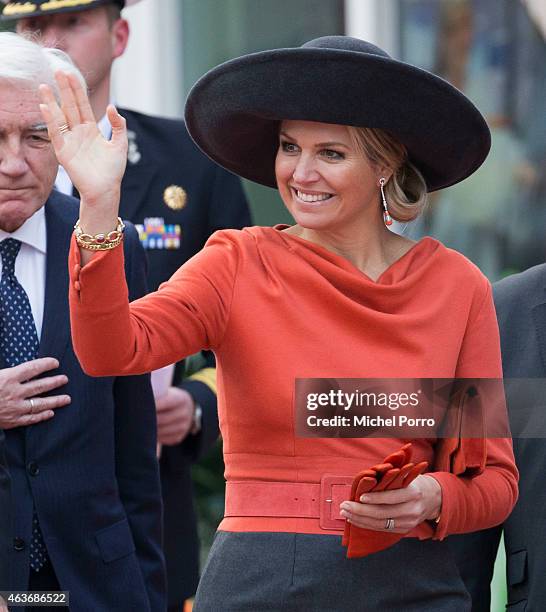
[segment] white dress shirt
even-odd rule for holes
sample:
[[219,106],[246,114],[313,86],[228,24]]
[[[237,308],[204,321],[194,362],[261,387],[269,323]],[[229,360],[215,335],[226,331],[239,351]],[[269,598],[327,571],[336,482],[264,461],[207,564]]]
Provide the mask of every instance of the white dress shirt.
[[[15,262],[15,275],[27,294],[29,299],[38,337],[40,340],[43,318],[45,295],[46,251],[46,232],[45,211],[43,206],[24,222],[22,226],[12,233],[8,233],[0,229],[0,242],[7,238],[13,238],[18,240],[22,243]],[[0,279],[2,270],[2,263],[0,257]]]
[[[56,189],[63,194],[72,196],[73,192],[73,185],[64,167],[59,165],[57,176],[55,182]],[[101,133],[105,139],[110,140],[112,133],[112,129],[109,121],[107,115],[104,115],[97,125]]]

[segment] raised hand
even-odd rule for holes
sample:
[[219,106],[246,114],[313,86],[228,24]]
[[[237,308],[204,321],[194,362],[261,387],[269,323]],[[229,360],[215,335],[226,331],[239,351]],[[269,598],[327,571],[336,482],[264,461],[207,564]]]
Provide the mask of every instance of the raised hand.
[[81,196],[82,210],[86,211],[87,226],[83,224],[84,214],[80,217],[85,231],[90,233],[113,230],[119,204],[120,185],[125,170],[127,155],[127,141],[125,121],[111,104],[106,111],[112,127],[112,137],[110,141],[106,140],[99,131],[86,93],[76,75],[59,71],[55,74],[60,92],[60,107],[49,85],[40,85],[40,91],[42,102],[40,106],[58,161],[65,169]]

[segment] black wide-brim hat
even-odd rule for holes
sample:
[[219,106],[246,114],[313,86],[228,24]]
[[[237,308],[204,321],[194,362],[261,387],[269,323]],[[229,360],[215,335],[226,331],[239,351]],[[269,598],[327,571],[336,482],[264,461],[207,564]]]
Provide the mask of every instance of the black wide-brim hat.
[[461,182],[483,163],[490,149],[490,133],[484,118],[467,97],[446,81],[424,70],[394,59],[371,43],[345,36],[328,36],[307,42],[301,47],[272,50],[250,54],[226,62],[209,71],[194,85],[187,100],[185,115],[188,129],[196,144],[215,162],[239,176],[270,187],[277,187],[274,167],[279,141],[279,122],[283,120],[301,120],[382,129],[407,147],[410,161],[421,171],[430,192]]
[[140,1],[138,0],[71,0],[68,2],[65,0],[21,0],[17,1],[5,0],[1,0],[5,3],[0,20],[5,21],[12,21],[29,17],[36,17],[59,13],[87,10],[103,5],[112,4],[119,6],[120,9]]

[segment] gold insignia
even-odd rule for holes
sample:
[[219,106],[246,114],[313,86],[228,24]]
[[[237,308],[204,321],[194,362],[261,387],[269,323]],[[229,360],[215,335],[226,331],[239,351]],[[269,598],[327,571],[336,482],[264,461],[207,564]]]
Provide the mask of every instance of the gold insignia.
[[187,199],[187,195],[185,191],[182,187],[175,185],[171,185],[164,190],[163,198],[166,205],[173,210],[179,210],[183,208],[186,204]]
[[11,3],[5,6],[3,13],[6,16],[10,16],[19,14],[23,15],[37,10],[37,5],[33,3],[29,2],[23,3]]
[[64,8],[72,8],[87,5],[93,3],[94,0],[50,0],[42,4],[40,8],[44,11],[59,9]]

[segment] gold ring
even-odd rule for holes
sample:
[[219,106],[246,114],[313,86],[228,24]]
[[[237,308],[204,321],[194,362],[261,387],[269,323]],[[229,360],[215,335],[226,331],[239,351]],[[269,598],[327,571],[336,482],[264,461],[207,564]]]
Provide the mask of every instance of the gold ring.
[[28,399],[28,400],[30,404],[30,414],[34,414],[34,410],[35,406],[34,400],[31,398]]
[[59,128],[60,133],[63,134],[70,132],[70,128],[68,124],[64,123]]

